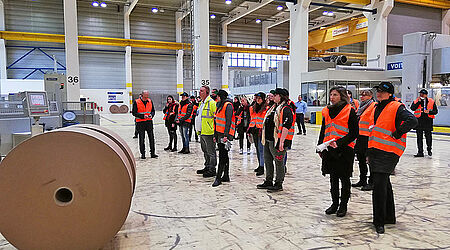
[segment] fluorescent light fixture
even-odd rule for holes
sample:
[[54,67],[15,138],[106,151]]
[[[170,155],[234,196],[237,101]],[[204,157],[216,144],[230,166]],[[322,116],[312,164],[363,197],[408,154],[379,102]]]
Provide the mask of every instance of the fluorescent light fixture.
[[328,11],[323,11],[322,15],[327,16],[328,15]]
[[334,16],[334,13],[331,11],[329,11],[328,14],[328,16]]
[[215,19],[216,17],[216,15],[215,14],[211,14],[210,17],[211,19]]
[[99,3],[97,1],[93,1],[95,2],[92,2],[92,6],[97,7],[99,6]]
[[232,2],[232,0],[226,0],[225,3],[227,4],[231,4]]
[[103,2],[99,5],[103,8],[106,8],[107,6],[108,5],[104,2]]
[[257,24],[261,23],[261,19],[256,19],[256,23],[259,23]]
[[281,11],[285,8],[283,6],[279,5],[277,8],[277,10]]
[[152,8],[152,12],[154,13],[158,13],[159,9],[158,11],[158,8]]

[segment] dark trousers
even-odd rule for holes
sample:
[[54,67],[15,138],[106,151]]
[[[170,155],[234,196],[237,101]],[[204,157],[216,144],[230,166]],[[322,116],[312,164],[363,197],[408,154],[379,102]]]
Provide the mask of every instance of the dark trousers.
[[259,167],[264,167],[264,147],[262,144],[262,139],[260,135],[259,134],[259,129],[255,129],[252,135],[254,142],[256,150],[256,152],[258,160]]
[[[350,177],[336,176],[338,175],[331,174],[330,177],[330,190],[332,198],[332,201],[334,205],[338,205],[339,203],[339,198],[340,196],[341,204],[347,204],[350,197],[350,192],[351,186]],[[339,192],[339,179],[341,181],[342,189],[341,187],[341,192]]]
[[[266,170],[266,182],[272,182],[274,177],[274,173],[276,170],[276,176],[275,183],[280,184],[280,186],[283,182],[285,177],[285,160],[286,150],[280,151],[276,148],[275,142],[266,140],[264,147],[264,159]],[[275,166],[274,164],[275,161]]]
[[[190,127],[189,130],[189,141],[192,141],[191,139],[192,137],[193,132],[194,132],[195,140],[196,141],[198,142],[198,135],[195,128],[195,122],[193,122]],[[195,121],[195,117],[194,116],[193,121]]]
[[228,150],[226,150],[225,146],[226,145],[222,143],[218,143],[219,153],[219,158],[218,169],[216,177],[219,178],[225,177],[229,177],[229,159]]
[[138,137],[138,133],[139,135],[137,127],[137,122],[135,122],[135,128],[134,137]]
[[430,152],[431,152],[432,148],[432,131],[430,130],[418,130],[420,129],[416,130],[417,137],[418,153],[423,153],[423,136],[425,133],[425,137],[427,146],[427,151]]
[[[170,128],[168,128],[169,140],[169,145],[168,147],[170,148],[177,149],[177,136],[176,129]],[[172,146],[173,144],[173,148]]]
[[204,154],[205,161],[204,166],[205,164],[205,168],[212,169],[215,171],[215,167],[217,164],[216,152],[215,147],[214,139],[214,135],[202,135],[200,136],[201,148]]
[[297,113],[296,116],[296,121],[300,135],[302,133],[302,129],[303,129],[303,133],[306,133],[306,129],[304,121],[304,114],[302,113]]
[[396,219],[395,214],[395,210],[394,197],[392,187],[390,180],[390,174],[384,173],[371,173],[373,176],[373,181],[374,187],[372,195],[373,211],[373,224],[376,226],[382,226],[387,223],[395,223]]
[[[357,145],[355,146],[357,159],[358,159],[360,174],[360,181],[366,183],[367,181],[368,167],[366,159],[367,155],[368,145],[368,141],[369,137],[367,136],[359,136],[356,143]],[[369,183],[372,183],[372,178],[369,178]]]
[[244,137],[246,138],[247,144],[247,148],[249,149],[251,148],[251,144],[248,138],[248,134],[247,136],[245,132],[246,129],[242,130],[244,131],[238,133],[239,139],[239,143],[240,149],[243,149],[244,143]]
[[147,131],[148,138],[149,136],[150,151],[152,155],[155,154],[155,141],[153,129],[153,122],[151,121],[145,121],[143,122],[137,122],[137,128],[139,136],[139,141],[140,151],[141,155],[145,155],[145,134]]

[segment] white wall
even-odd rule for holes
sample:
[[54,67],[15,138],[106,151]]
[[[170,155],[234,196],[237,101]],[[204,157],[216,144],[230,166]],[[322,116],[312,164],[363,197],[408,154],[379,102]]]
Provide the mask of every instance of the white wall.
[[[126,105],[131,109],[129,104],[130,98],[126,89],[80,89],[81,97],[85,97],[87,102],[93,102],[97,103],[98,107],[103,107],[103,112],[101,109],[97,112],[99,113],[111,114],[109,110],[110,106],[115,105],[119,106]],[[123,103],[109,103],[114,101],[123,101]],[[116,100],[109,100],[111,96]],[[112,93],[123,93],[121,94],[110,94]]]
[[0,92],[2,96],[8,95],[10,93],[16,93],[26,91],[44,91],[44,80],[33,80],[11,79],[0,79],[1,83],[0,81],[1,90]]

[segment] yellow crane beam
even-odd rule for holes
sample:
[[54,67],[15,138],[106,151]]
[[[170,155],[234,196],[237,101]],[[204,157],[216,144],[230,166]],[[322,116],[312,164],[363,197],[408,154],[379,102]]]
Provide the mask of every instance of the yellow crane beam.
[[371,3],[371,0],[337,0],[337,2],[339,2],[353,4],[367,5]]
[[395,0],[395,2],[404,3],[408,4],[421,6],[428,7],[443,9],[450,9],[450,1],[448,0]]
[[368,20],[365,18],[352,19],[352,20],[340,23],[334,26],[329,27],[324,29],[320,29],[309,32],[309,49],[321,51],[346,45],[367,41],[367,34]]

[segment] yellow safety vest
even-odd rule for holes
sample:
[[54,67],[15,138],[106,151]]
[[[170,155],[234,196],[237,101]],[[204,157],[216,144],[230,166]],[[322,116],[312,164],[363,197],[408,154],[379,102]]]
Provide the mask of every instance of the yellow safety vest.
[[198,106],[200,106],[204,103],[203,109],[201,115],[202,126],[201,127],[201,135],[214,135],[214,118],[216,110],[216,102],[209,96]]

